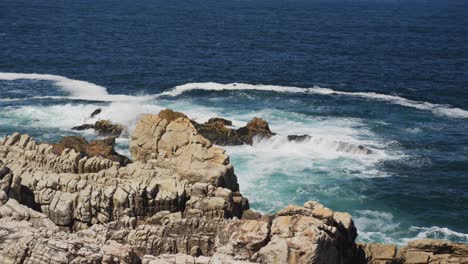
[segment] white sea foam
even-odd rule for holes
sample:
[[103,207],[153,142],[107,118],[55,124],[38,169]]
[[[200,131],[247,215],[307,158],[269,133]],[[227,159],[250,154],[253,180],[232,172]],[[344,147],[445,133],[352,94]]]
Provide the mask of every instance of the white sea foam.
[[425,238],[435,239],[452,240],[460,242],[467,243],[468,241],[468,234],[463,233],[452,230],[446,227],[440,227],[436,226],[430,227],[422,227],[412,226],[409,231],[415,231],[419,233],[413,238],[406,238],[402,240],[405,242],[416,239],[427,239]]
[[[109,94],[105,87],[92,83],[84,81],[71,79],[63,76],[47,74],[25,73],[12,73],[0,72],[0,80],[10,81],[23,79],[30,80],[39,80],[50,81],[52,82],[63,91],[69,94],[69,96],[65,98],[74,99],[104,101],[139,101],[152,99],[155,96],[133,96],[118,94]],[[36,98],[61,98],[52,96],[50,97],[33,97]],[[7,101],[12,99],[6,98]]]
[[362,210],[357,210],[353,216],[355,224],[359,232],[358,240],[365,242],[380,242],[402,244],[406,244],[410,241],[420,239],[424,239],[428,238],[433,239],[441,239],[455,241],[464,243],[468,243],[468,234],[454,231],[446,227],[440,227],[436,226],[430,227],[424,227],[412,226],[408,228],[398,222],[391,213],[382,211]]
[[196,90],[222,91],[224,90],[239,91],[246,90],[271,91],[281,93],[303,93],[327,95],[337,95],[357,97],[387,102],[417,109],[431,111],[435,114],[456,118],[468,118],[468,111],[463,109],[451,107],[450,105],[437,104],[426,102],[422,102],[408,99],[395,95],[389,95],[370,92],[351,92],[337,91],[332,89],[315,86],[310,88],[304,88],[288,86],[262,85],[258,85],[239,83],[222,84],[218,83],[209,82],[207,83],[190,83],[174,87],[173,89],[164,92],[158,95],[161,96],[177,96],[189,91]]
[[[163,96],[177,96],[189,91],[196,90],[223,91],[223,90],[240,91],[246,90],[271,91],[281,93],[303,93],[327,95],[337,95],[357,97],[387,102],[418,109],[431,111],[435,114],[456,118],[468,118],[468,111],[460,108],[451,107],[450,105],[437,104],[412,100],[395,95],[389,95],[370,92],[351,92],[337,91],[332,89],[315,86],[310,88],[303,88],[290,86],[258,85],[239,83],[224,84],[211,82],[203,83],[188,83],[183,85],[177,86],[172,89],[159,94],[135,96],[119,94],[109,94],[105,87],[92,83],[84,81],[71,79],[63,76],[47,74],[25,73],[12,73],[0,72],[0,80],[7,80],[11,81],[20,79],[52,81],[58,87],[69,94],[68,99],[74,99],[104,101],[140,101],[151,100]],[[3,98],[2,101],[9,101],[20,100],[15,98]],[[34,98],[61,98],[52,96],[36,97]]]
[[[118,102],[113,102],[106,106],[95,104],[70,104],[47,106],[33,105],[35,106],[24,106],[17,108],[8,108],[4,109],[6,115],[10,120],[3,120],[6,122],[24,122],[34,127],[53,128],[68,130],[75,126],[87,123],[93,123],[100,119],[105,119],[124,124],[127,130],[124,136],[128,136],[133,131],[139,116],[143,113],[156,113],[164,108],[153,104],[142,104],[141,102],[129,101]],[[94,118],[90,118],[90,114],[97,108],[101,108],[102,112]]]

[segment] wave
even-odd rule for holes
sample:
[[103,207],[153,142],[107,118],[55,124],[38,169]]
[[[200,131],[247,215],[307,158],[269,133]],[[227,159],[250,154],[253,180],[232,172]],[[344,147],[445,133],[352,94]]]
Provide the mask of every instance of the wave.
[[[11,81],[23,79],[24,80],[40,80],[53,82],[56,86],[69,95],[66,99],[73,99],[97,101],[135,101],[150,100],[155,97],[150,95],[144,96],[134,96],[119,94],[109,94],[105,87],[92,83],[84,81],[71,79],[63,76],[58,75],[29,73],[14,73],[0,72],[0,80]],[[57,99],[64,98],[59,96],[41,96],[26,98],[27,99],[33,98],[34,99],[53,98]],[[15,98],[6,98],[5,101],[9,101],[20,100]]]
[[432,226],[434,227],[422,227],[412,226],[411,228],[410,226],[410,231],[415,231],[419,232],[416,236],[415,238],[409,239],[404,239],[406,242],[411,240],[418,239],[439,239],[455,241],[459,242],[466,243],[468,242],[468,234],[463,233],[451,230],[451,229],[444,227]]
[[196,90],[219,91],[227,90],[234,91],[248,90],[265,91],[271,91],[281,93],[299,93],[329,95],[337,95],[357,97],[387,102],[417,109],[431,111],[435,114],[456,118],[468,118],[468,111],[460,108],[455,108],[448,105],[417,101],[408,99],[395,95],[389,95],[370,92],[350,92],[338,91],[328,88],[324,88],[316,86],[309,88],[304,88],[289,86],[261,85],[257,85],[241,83],[235,83],[225,84],[210,82],[205,83],[190,83],[174,87],[173,89],[159,94],[158,96],[177,96],[189,91]]
[[421,227],[415,226],[405,227],[405,225],[399,222],[396,222],[394,217],[391,213],[382,211],[362,210],[355,211],[354,221],[359,231],[359,235],[358,240],[365,242],[377,242],[394,243],[403,245],[413,240],[426,239],[440,239],[454,241],[461,243],[468,243],[468,234],[454,231],[446,227],[440,227],[436,226],[428,227]]
[[[10,81],[22,79],[33,80],[43,80],[52,82],[63,91],[69,94],[65,99],[73,99],[97,101],[106,101],[110,102],[117,101],[143,101],[152,100],[164,96],[170,96],[174,97],[193,90],[224,91],[222,90],[241,91],[246,90],[271,91],[281,93],[302,93],[326,95],[334,95],[349,96],[370,99],[387,102],[417,109],[430,111],[435,114],[456,118],[468,118],[468,111],[460,108],[451,107],[450,105],[438,104],[407,99],[396,95],[389,95],[370,92],[352,92],[338,91],[328,88],[324,88],[316,86],[309,88],[303,88],[291,86],[259,85],[240,83],[236,83],[224,84],[211,82],[201,83],[189,83],[175,87],[167,91],[158,94],[137,96],[118,94],[109,94],[105,87],[89,82],[71,79],[60,75],[29,73],[14,73],[0,72],[0,80],[5,80]],[[21,98],[8,98],[0,99],[0,101],[13,101],[27,99],[43,99],[45,98],[58,99],[64,98],[59,96],[37,96],[39,97]]]

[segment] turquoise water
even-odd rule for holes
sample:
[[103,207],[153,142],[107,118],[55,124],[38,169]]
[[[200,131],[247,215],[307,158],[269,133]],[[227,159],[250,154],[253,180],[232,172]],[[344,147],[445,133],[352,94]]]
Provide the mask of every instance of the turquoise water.
[[[129,129],[117,142],[119,151],[128,154],[129,137],[140,113],[156,113],[167,107],[180,111],[201,122],[217,115],[232,120],[235,126],[244,126],[254,115],[266,119],[277,136],[268,141],[255,142],[253,146],[227,147],[244,195],[248,197],[254,209],[267,213],[273,212],[288,204],[301,204],[308,200],[316,200],[335,210],[351,212],[358,227],[360,241],[403,243],[414,238],[442,238],[468,243],[468,106],[467,80],[468,6],[462,1],[367,2],[269,1],[143,1],[135,3],[129,1],[89,3],[84,1],[34,2],[5,0],[0,11],[0,97],[0,137],[18,131],[32,135],[42,141],[54,141],[65,135],[77,134],[70,127],[97,120],[88,117],[98,106],[104,110],[99,117],[125,124]],[[340,150],[340,142],[366,146],[374,151],[372,155],[363,155],[352,149]],[[286,136],[292,134],[310,134],[311,142],[287,143]],[[82,131],[87,138],[97,138],[91,131]]]

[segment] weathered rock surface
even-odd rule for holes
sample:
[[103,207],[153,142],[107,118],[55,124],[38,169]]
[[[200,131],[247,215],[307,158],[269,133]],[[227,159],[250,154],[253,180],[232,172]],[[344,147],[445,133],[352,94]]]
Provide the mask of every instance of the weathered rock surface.
[[161,111],[158,115],[150,114],[146,114],[141,116],[133,135],[130,150],[134,161],[146,162],[151,161],[157,164],[158,167],[168,169],[173,171],[180,175],[181,179],[184,179],[191,183],[202,182],[210,183],[215,186],[222,186],[234,191],[238,191],[239,187],[231,164],[227,155],[223,149],[213,145],[210,141],[199,134],[189,118],[182,114],[168,109]]
[[[102,136],[111,137],[119,137],[122,133],[124,131],[124,127],[122,124],[114,123],[108,120],[99,120],[92,124],[85,124],[73,127],[72,126],[72,130],[78,130],[78,131],[90,129],[94,129],[97,134]],[[93,114],[95,113],[94,111]]]
[[108,138],[101,140],[97,140],[88,142],[84,137],[78,136],[66,136],[59,142],[53,145],[54,149],[53,149],[56,154],[60,154],[66,149],[73,149],[78,152],[88,157],[93,157],[98,156],[114,161],[118,162],[124,166],[130,163],[131,161],[129,158],[116,152],[114,148],[115,144],[115,138]]

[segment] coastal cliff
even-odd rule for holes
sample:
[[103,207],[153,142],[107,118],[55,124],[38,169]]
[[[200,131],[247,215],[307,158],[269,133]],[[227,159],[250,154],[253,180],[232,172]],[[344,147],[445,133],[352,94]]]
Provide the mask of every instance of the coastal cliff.
[[[130,148],[132,162],[120,162],[105,155],[95,155],[67,144],[58,149],[57,144],[39,143],[28,135],[15,133],[0,141],[0,263],[274,263],[468,263],[468,245],[432,240],[414,241],[399,249],[395,245],[359,244],[355,241],[358,233],[350,213],[336,212],[314,201],[305,202],[303,206],[290,205],[272,215],[263,215],[250,209],[248,199],[242,196],[233,167],[224,149],[215,145],[201,134],[209,132],[220,141],[219,131],[224,131],[224,125],[216,124],[216,135],[208,124],[198,125],[181,113],[164,110],[157,114],[146,114],[141,116],[133,134]],[[255,131],[261,131],[262,135],[271,136],[268,126],[257,120],[248,127],[248,132],[225,130],[230,137],[226,142],[251,141]],[[107,152],[116,155],[112,148]]]

